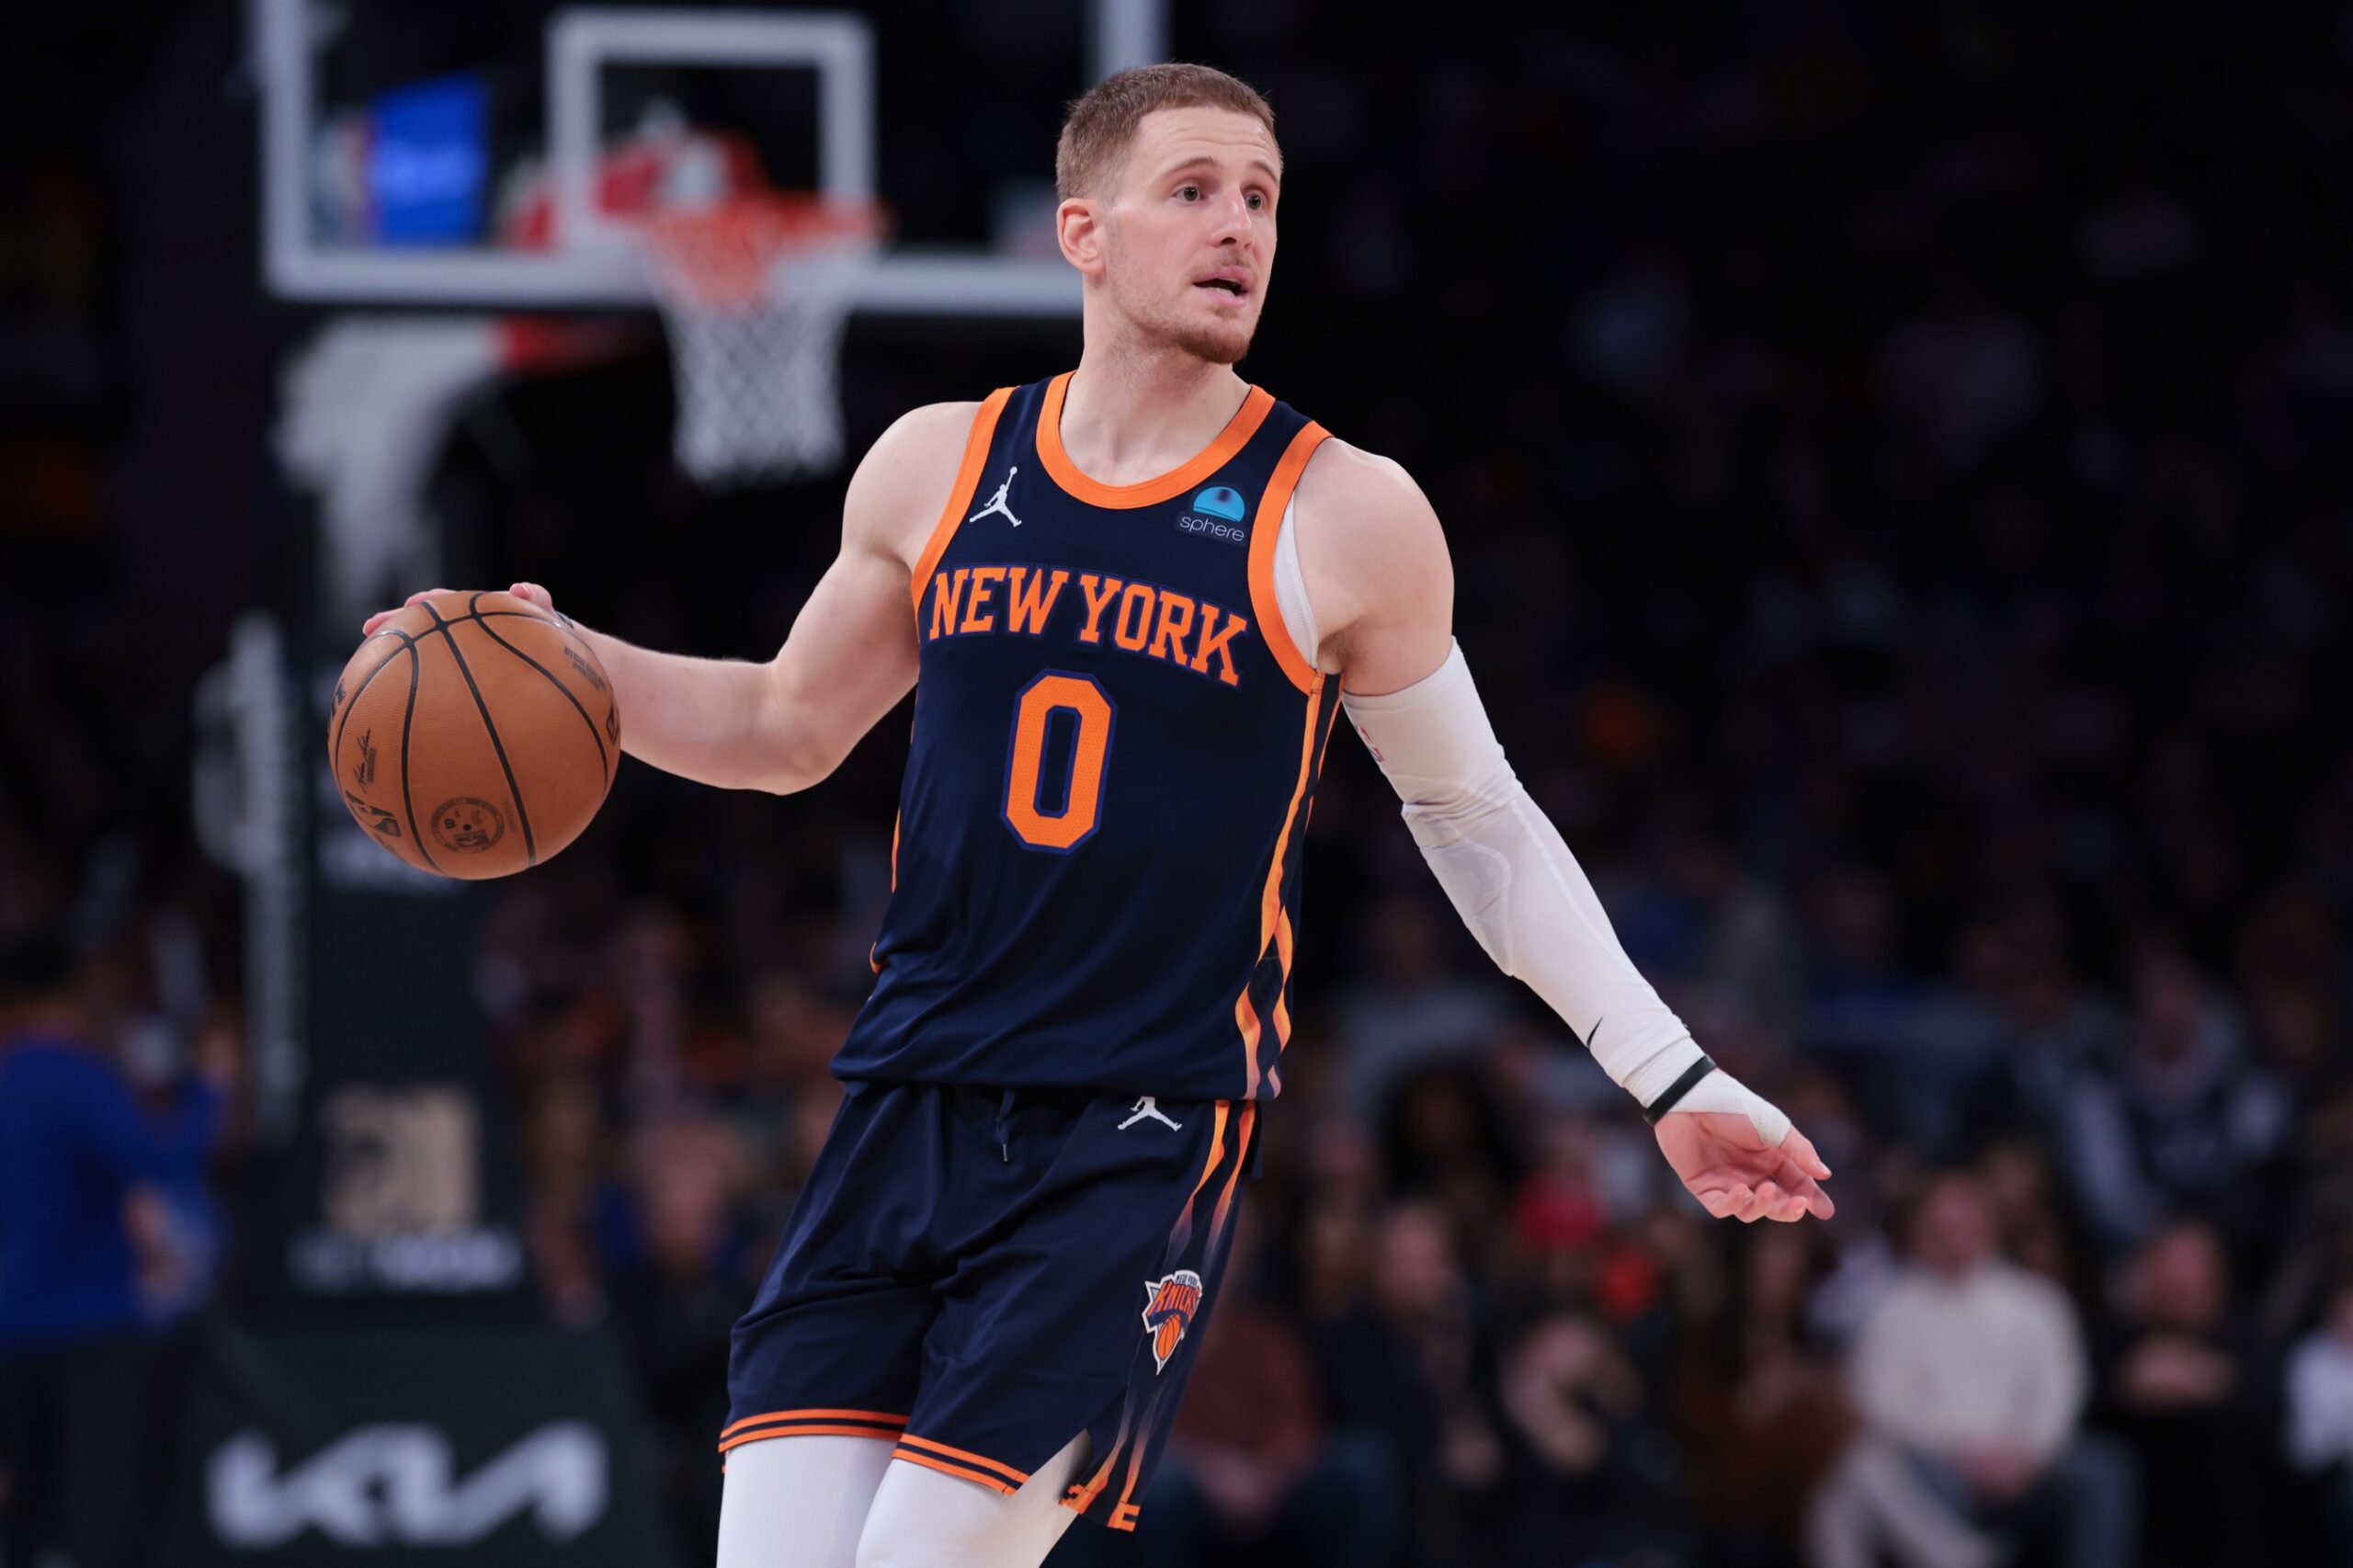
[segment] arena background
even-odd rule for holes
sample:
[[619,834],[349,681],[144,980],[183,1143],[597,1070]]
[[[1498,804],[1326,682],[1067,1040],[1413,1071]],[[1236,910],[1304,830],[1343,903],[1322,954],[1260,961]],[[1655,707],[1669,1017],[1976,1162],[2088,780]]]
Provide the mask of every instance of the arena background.
[[[1995,1520],[2002,1561],[2190,1565],[2353,1562],[2353,1086],[2347,1071],[2353,492],[2343,432],[2353,405],[2353,15],[2342,6],[1597,6],[1538,17],[1290,0],[1170,6],[1162,50],[1233,70],[1272,98],[1287,162],[1279,269],[1247,375],[1416,475],[1448,525],[1461,582],[1457,629],[1518,769],[1593,874],[1627,948],[1718,1059],[1790,1109],[1837,1172],[1829,1225],[1711,1224],[1673,1186],[1632,1107],[1460,929],[1359,747],[1339,743],[1313,819],[1288,1085],[1170,1469],[1132,1540],[1075,1531],[1057,1562],[1775,1564],[1827,1561],[1805,1523],[1902,1421],[1855,1374],[1854,1347],[1914,1247],[1916,1200],[1957,1170],[2012,1261],[2063,1289],[2089,1383],[2031,1503]],[[61,937],[84,1035],[161,1117],[192,1074],[232,1084],[230,1116],[204,1169],[124,1206],[147,1331],[96,1347],[0,1346],[8,1568],[97,1499],[128,1562],[708,1562],[727,1339],[835,1100],[824,1065],[864,990],[906,729],[896,716],[806,795],[719,794],[627,763],[597,824],[546,869],[470,892],[389,882],[322,791],[316,699],[372,609],[417,586],[541,581],[570,615],[651,647],[751,659],[772,653],[835,545],[842,473],[722,489],[689,483],[673,456],[674,370],[650,311],[554,311],[550,358],[465,387],[419,457],[413,512],[336,526],[302,450],[297,376],[340,307],[291,298],[264,266],[256,3],[0,5],[0,945],[20,1005]],[[906,240],[1001,241],[1095,58],[1077,0],[876,6],[884,188]],[[843,426],[853,455],[903,408],[1066,369],[1076,325],[1050,312],[858,314],[841,351]],[[497,114],[534,115],[542,6],[343,6],[350,94],[479,67]],[[381,456],[397,389],[361,374],[325,396],[356,461]],[[372,306],[416,327],[432,301]]]

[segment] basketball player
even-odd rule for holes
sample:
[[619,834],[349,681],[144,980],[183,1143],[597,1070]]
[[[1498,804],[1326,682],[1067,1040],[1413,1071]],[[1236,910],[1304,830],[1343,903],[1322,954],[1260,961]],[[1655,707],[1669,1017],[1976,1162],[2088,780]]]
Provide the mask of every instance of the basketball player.
[[720,786],[790,792],[822,780],[913,686],[915,722],[873,991],[834,1064],[847,1097],[733,1346],[720,1568],[1032,1566],[1078,1516],[1132,1529],[1225,1263],[1237,1193],[1282,1080],[1305,823],[1328,736],[1344,710],[1403,797],[1407,823],[1446,891],[1492,958],[1548,1001],[1654,1121],[1664,1154],[1709,1213],[1748,1221],[1830,1215],[1825,1166],[1784,1115],[1713,1065],[1625,957],[1577,863],[1513,777],[1450,632],[1452,571],[1433,508],[1397,464],[1351,447],[1236,375],[1272,281],[1283,175],[1269,109],[1253,89],[1212,69],[1166,64],[1114,74],[1073,106],[1057,150],[1060,247],[1084,278],[1084,354],[1074,373],[907,415],[880,437],[848,484],[842,550],[768,664],[691,661],[586,632],[616,686],[631,752],[660,768]]

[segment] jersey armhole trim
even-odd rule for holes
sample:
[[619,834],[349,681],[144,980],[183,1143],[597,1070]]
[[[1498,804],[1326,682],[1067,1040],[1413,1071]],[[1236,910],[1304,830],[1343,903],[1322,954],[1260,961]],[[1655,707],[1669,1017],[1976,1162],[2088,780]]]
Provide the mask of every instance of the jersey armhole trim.
[[974,416],[953,488],[911,574],[911,598],[918,619],[927,581],[961,526],[983,472],[999,419],[1015,388],[995,389],[981,404]]
[[1249,544],[1248,591],[1262,638],[1290,682],[1302,692],[1313,691],[1320,678],[1318,671],[1291,638],[1282,614],[1275,579],[1275,557],[1282,518],[1306,465],[1329,432],[1311,421],[1294,436],[1275,467],[1256,510]]

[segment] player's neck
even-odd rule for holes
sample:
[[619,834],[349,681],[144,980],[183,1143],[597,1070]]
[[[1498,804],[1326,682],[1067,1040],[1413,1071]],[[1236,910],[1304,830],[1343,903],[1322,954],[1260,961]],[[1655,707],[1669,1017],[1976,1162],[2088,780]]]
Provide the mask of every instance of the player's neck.
[[1058,435],[1064,452],[1086,476],[1110,486],[1141,483],[1177,468],[1209,446],[1230,422],[1248,393],[1248,384],[1231,368],[1165,345],[1099,347],[1090,343],[1066,389]]

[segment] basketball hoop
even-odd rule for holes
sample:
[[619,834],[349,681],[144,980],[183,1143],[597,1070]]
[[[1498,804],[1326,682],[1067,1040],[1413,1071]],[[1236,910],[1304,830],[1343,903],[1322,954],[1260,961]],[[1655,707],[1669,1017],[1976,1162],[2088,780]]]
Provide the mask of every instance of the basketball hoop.
[[813,194],[742,193],[712,205],[656,210],[642,221],[649,277],[670,336],[679,393],[675,450],[681,468],[699,483],[716,487],[779,479],[834,467],[842,456],[837,356],[851,291],[881,238],[884,214],[874,205],[825,200]]

